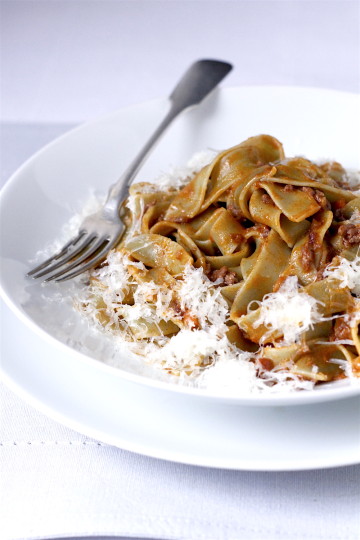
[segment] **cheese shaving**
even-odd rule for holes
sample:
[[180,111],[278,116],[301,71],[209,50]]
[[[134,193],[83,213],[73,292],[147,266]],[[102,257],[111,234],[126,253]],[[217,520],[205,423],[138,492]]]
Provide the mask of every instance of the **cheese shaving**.
[[268,337],[274,331],[280,331],[283,335],[283,345],[289,345],[298,341],[302,333],[312,328],[314,324],[323,320],[318,310],[319,301],[304,292],[299,292],[298,281],[297,276],[290,276],[284,282],[277,292],[266,294],[260,305],[260,315],[254,324],[255,329],[263,324],[270,331],[263,336],[262,341]]
[[182,309],[190,311],[198,320],[201,328],[211,331],[215,328],[217,334],[223,336],[227,329],[225,322],[228,316],[228,306],[224,297],[222,296],[220,288],[215,288],[213,283],[204,275],[202,268],[197,269],[189,265],[185,269],[183,276],[183,280],[178,291]]
[[340,256],[338,265],[329,267],[325,269],[324,273],[324,277],[328,277],[331,279],[338,280],[340,288],[348,287],[355,295],[360,296],[360,255],[357,255],[352,262]]
[[[124,349],[124,342],[130,352],[145,359],[147,363],[157,366],[185,383],[191,383],[214,393],[224,393],[236,395],[245,395],[251,393],[299,390],[313,388],[314,382],[302,380],[295,375],[276,369],[271,372],[263,371],[259,378],[256,363],[249,361],[255,357],[250,353],[241,351],[229,342],[226,335],[227,330],[228,306],[220,290],[205,275],[201,269],[187,266],[176,290],[182,311],[186,311],[196,319],[196,329],[190,325],[182,327],[174,337],[161,336],[147,340],[137,340],[133,332],[139,320],[155,321],[166,320],[171,316],[171,298],[161,287],[153,282],[137,283],[133,306],[121,303],[134,282],[128,270],[131,265],[144,270],[142,263],[133,262],[122,253],[114,251],[109,255],[106,265],[94,271],[96,279],[87,298],[82,297],[82,309],[96,322],[99,312],[95,296],[100,293],[106,305],[105,309],[110,321],[104,329],[115,337],[120,338],[119,351]],[[282,286],[283,304],[291,297],[301,296],[301,300],[308,295],[295,294],[297,286],[293,279]],[[99,329],[103,329],[103,324],[98,324]],[[125,324],[119,325],[119,319]],[[280,290],[276,295],[280,297]]]
[[[132,352],[146,356],[147,361],[160,366],[170,372],[180,375],[187,370],[195,375],[203,365],[209,365],[227,357],[249,357],[246,353],[237,353],[226,337],[228,310],[228,306],[220,291],[204,274],[201,268],[197,269],[191,266],[186,267],[182,279],[177,282],[176,292],[179,298],[181,309],[189,313],[188,326],[183,328],[173,337],[162,336],[152,338],[147,342],[133,338],[138,324],[141,331],[141,321],[146,320],[155,324],[174,316],[171,306],[172,293],[151,281],[137,284],[132,305],[121,304],[133,281],[128,271],[130,265],[136,266],[140,269],[144,269],[143,263],[135,263],[117,251],[110,253],[105,265],[94,272],[95,279],[87,298],[81,297],[82,309],[94,320],[98,319],[99,311],[97,300],[100,294],[105,305],[104,310],[109,320],[106,327],[109,332],[121,332],[121,337],[129,343]],[[190,322],[196,320],[196,329],[192,328]]]

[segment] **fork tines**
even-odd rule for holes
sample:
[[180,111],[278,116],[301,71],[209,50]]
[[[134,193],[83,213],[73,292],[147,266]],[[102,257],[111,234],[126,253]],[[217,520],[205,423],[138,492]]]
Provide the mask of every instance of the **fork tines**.
[[[100,263],[109,250],[109,239],[105,238],[99,238],[95,235],[88,236],[85,231],[80,231],[79,235],[71,240],[58,252],[30,271],[27,276],[37,279],[49,275],[44,281],[47,282],[54,281],[58,282],[73,278]],[[84,237],[86,237],[84,241],[80,242]]]

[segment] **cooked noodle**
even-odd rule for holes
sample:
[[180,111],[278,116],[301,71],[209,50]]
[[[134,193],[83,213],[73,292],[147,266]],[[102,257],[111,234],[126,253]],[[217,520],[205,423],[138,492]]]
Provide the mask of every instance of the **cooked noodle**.
[[360,314],[358,295],[360,290],[360,198],[342,166],[335,162],[318,165],[302,157],[286,158],[281,143],[271,136],[261,134],[223,152],[180,187],[159,188],[152,184],[134,184],[125,207],[126,232],[121,242],[102,265],[91,273],[89,299],[83,307],[111,332],[120,335],[151,361],[156,362],[173,374],[199,374],[224,356],[238,358],[251,364],[257,377],[272,385],[282,378],[301,381],[325,382],[359,374],[360,340],[359,336]]

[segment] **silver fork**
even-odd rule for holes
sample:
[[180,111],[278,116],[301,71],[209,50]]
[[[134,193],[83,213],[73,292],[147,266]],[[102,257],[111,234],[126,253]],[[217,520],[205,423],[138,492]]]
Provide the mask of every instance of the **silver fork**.
[[100,211],[87,217],[81,225],[77,236],[71,240],[57,253],[26,274],[34,278],[47,278],[43,280],[48,282],[53,280],[57,282],[68,280],[86,271],[99,264],[109,251],[120,241],[125,227],[121,219],[119,210],[122,203],[127,196],[129,188],[135,176],[151,150],[164,131],[180,113],[191,106],[198,104],[216,87],[232,68],[232,64],[214,60],[199,60],[190,66],[178,83],[170,96],[171,107],[168,113],[140,152],[120,178],[110,189],[105,203]]

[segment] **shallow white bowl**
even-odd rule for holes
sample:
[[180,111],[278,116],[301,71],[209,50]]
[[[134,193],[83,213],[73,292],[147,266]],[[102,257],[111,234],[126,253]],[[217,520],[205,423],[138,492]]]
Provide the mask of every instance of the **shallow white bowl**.
[[[1,294],[10,308],[23,323],[53,350],[58,362],[56,369],[62,371],[65,380],[73,377],[75,371],[84,381],[94,371],[102,374],[102,392],[106,400],[107,386],[124,380],[154,390],[213,402],[255,406],[308,404],[353,396],[360,393],[360,385],[341,382],[327,385],[310,392],[252,396],[212,395],[204,390],[175,385],[161,379],[158,371],[127,360],[125,356],[117,359],[119,369],[106,364],[106,345],[101,349],[97,338],[88,334],[78,315],[70,308],[56,301],[59,287],[54,285],[43,287],[24,277],[36,253],[54,240],[63,226],[81,207],[92,189],[104,194],[141,147],[168,109],[167,100],[161,99],[122,110],[109,116],[78,128],[59,138],[32,157],[13,175],[2,191],[0,202],[2,223],[1,268]],[[303,155],[311,159],[333,158],[350,168],[359,168],[359,95],[315,89],[278,87],[248,87],[227,89],[216,92],[200,107],[184,114],[169,131],[138,176],[138,180],[151,180],[172,165],[182,166],[195,152],[208,148],[222,149],[236,144],[250,136],[267,132],[283,142],[286,155]],[[23,381],[22,366],[3,358],[2,368],[7,377],[16,384],[21,379],[23,388],[30,394],[37,394],[32,382]],[[32,369],[41,377],[47,367],[31,357]],[[71,356],[71,370],[68,360]]]

